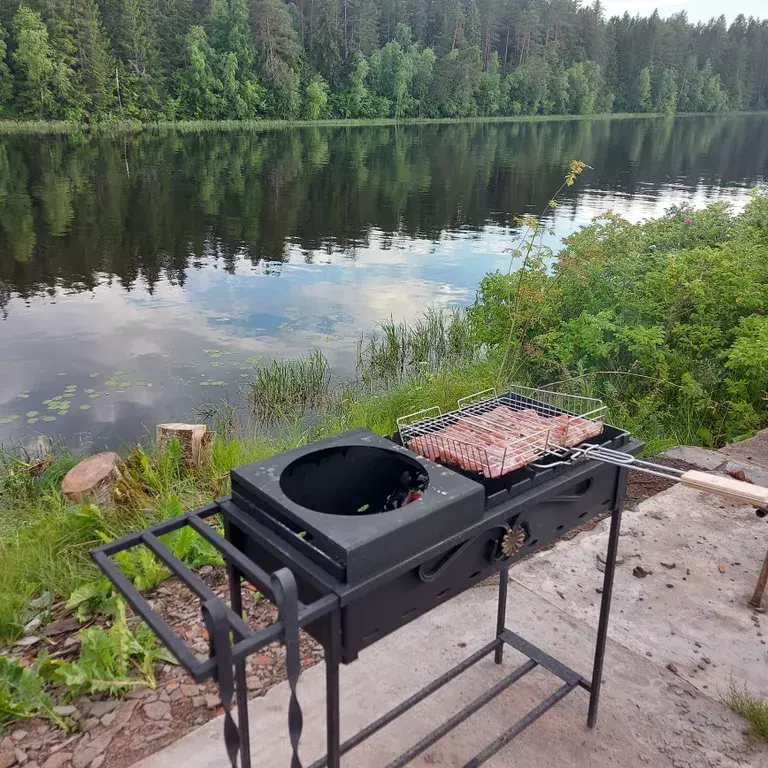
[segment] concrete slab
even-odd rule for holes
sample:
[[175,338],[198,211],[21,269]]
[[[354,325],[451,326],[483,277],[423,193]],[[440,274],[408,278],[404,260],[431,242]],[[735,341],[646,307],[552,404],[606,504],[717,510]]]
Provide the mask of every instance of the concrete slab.
[[[718,697],[732,679],[765,696],[768,690],[768,629],[763,638],[762,620],[745,607],[764,553],[768,521],[757,519],[751,510],[678,486],[626,512],[621,547],[625,561],[618,572],[606,661],[600,721],[595,732],[585,728],[587,695],[577,690],[486,764],[492,768],[652,767],[697,768],[768,767],[768,748],[753,748],[743,734],[744,724],[721,704]],[[468,591],[363,652],[359,661],[341,670],[343,734],[348,737],[489,640],[495,624],[496,589],[484,587]],[[510,580],[508,626],[583,673],[590,670],[602,575],[596,568],[596,553],[606,551],[607,524],[517,565]],[[521,662],[521,656],[508,649],[502,671],[487,659],[345,757],[344,766],[382,767]],[[557,680],[538,669],[413,762],[414,766],[461,766],[529,708],[557,688]],[[284,683],[250,704],[254,768],[289,766],[287,728],[288,688]],[[140,768],[211,768],[226,765],[220,717],[136,766]],[[320,665],[302,675],[298,693],[306,718],[301,750],[305,766],[324,752],[324,669]],[[637,563],[654,572],[642,580],[631,575]]]
[[726,457],[714,451],[694,446],[677,446],[662,452],[662,456],[686,462],[704,470],[714,470],[722,466],[726,462]]
[[[544,765],[643,768],[647,766],[768,766],[768,752],[753,750],[740,731],[744,725],[719,703],[704,696],[657,664],[611,641],[607,654],[600,722],[595,732],[586,728],[587,694],[577,690],[488,763],[489,768],[539,768]],[[344,735],[352,734],[489,640],[495,621],[496,588],[486,587],[468,592],[364,652],[358,662],[342,669],[342,719]],[[516,652],[507,651],[502,671],[488,658],[344,758],[344,765],[380,768],[523,661]],[[558,687],[555,678],[538,669],[412,763],[416,766],[461,766],[526,711]],[[509,623],[580,671],[590,669],[594,632],[523,586],[511,585]],[[287,687],[282,685],[250,704],[254,768],[288,766],[290,761],[286,723]],[[137,764],[135,768],[218,768],[226,763],[219,718],[159,753]],[[306,721],[301,750],[305,766],[324,753],[324,679],[321,665],[303,674],[299,694]]]
[[734,443],[718,450],[719,453],[734,461],[745,462],[759,466],[768,470],[768,429],[764,429],[753,437],[738,443]]
[[[753,690],[768,695],[768,621],[747,608],[765,555],[768,538],[768,521],[757,518],[752,507],[731,503],[721,498],[679,486],[649,498],[624,515],[619,551],[625,562],[617,568],[610,635],[637,655],[653,658],[661,667],[673,662],[681,676],[701,690],[716,695],[726,689],[732,677],[740,683],[748,680]],[[513,579],[553,601],[560,599],[565,611],[593,627],[596,623],[597,588],[601,585],[602,574],[596,569],[596,556],[606,550],[608,521],[604,521],[591,534],[578,537],[566,548],[560,547],[533,557],[514,568]],[[637,565],[653,573],[643,579],[632,575]]]

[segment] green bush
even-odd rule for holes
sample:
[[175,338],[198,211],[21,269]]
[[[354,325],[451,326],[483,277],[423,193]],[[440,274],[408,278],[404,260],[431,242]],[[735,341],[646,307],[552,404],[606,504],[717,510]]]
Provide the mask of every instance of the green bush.
[[531,250],[522,269],[508,274],[495,273],[482,280],[477,302],[470,312],[477,340],[488,345],[510,375],[537,384],[559,380],[564,388],[603,396],[612,408],[611,418],[649,437],[664,436],[667,441],[716,445],[742,437],[768,424],[768,211],[768,195],[755,193],[743,214],[735,215],[722,202],[701,210],[674,207],[662,218],[634,225],[610,213],[567,238],[565,248],[549,265],[547,255]]

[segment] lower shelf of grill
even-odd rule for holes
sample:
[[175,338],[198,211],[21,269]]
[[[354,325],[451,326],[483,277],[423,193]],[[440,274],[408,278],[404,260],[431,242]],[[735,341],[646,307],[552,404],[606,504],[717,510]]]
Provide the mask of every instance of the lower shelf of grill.
[[[578,673],[508,629],[504,629],[497,638],[452,668],[343,743],[340,748],[340,755],[346,754],[492,653],[498,653],[506,644],[521,653],[529,659],[519,666],[387,765],[387,768],[401,768],[409,763],[463,722],[476,713],[495,698],[538,667],[545,669],[564,683],[548,697],[527,713],[467,763],[463,768],[475,768],[485,762],[537,720],[567,695],[579,687],[591,691],[591,684]],[[312,763],[311,768],[325,768],[329,761],[326,756]]]

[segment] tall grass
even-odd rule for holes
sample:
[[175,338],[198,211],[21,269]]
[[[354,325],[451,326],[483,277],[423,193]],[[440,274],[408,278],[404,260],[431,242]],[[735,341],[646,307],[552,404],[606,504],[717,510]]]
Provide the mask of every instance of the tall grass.
[[328,393],[331,378],[330,367],[326,358],[318,349],[308,355],[292,359],[274,360],[258,367],[247,386],[247,398],[255,414],[261,419],[267,421],[291,415],[298,411],[322,405]]
[[369,390],[402,382],[421,374],[464,366],[482,359],[485,352],[484,347],[474,339],[469,320],[464,310],[456,309],[449,311],[439,308],[430,308],[419,318],[411,323],[405,322],[396,323],[392,319],[382,322],[372,334],[362,334],[357,346],[356,367],[360,383],[365,389]]

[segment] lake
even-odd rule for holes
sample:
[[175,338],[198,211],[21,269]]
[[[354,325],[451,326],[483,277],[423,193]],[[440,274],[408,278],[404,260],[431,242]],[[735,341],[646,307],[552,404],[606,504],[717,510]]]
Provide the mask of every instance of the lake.
[[668,206],[725,200],[743,206],[750,188],[768,177],[768,115],[661,119],[429,124],[402,126],[297,128],[265,132],[145,131],[139,134],[3,137],[0,146],[0,443],[33,443],[45,435],[58,435],[75,447],[118,448],[152,433],[157,422],[188,419],[199,404],[227,398],[235,403],[254,363],[322,349],[339,375],[352,372],[356,340],[383,318],[412,319],[429,305],[458,306],[472,302],[479,279],[488,271],[508,268],[517,216],[540,212],[560,186],[569,160],[579,159],[591,165],[549,218],[549,246],[602,212],[613,210],[634,221],[661,214]]

